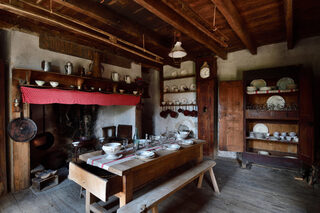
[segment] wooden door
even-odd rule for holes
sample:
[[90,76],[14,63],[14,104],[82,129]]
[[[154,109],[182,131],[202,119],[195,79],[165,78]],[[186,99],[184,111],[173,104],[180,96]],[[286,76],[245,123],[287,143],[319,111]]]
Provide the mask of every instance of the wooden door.
[[[216,71],[217,73],[216,59],[212,56],[208,56],[210,57],[205,57],[197,59],[196,65],[197,79],[197,93],[198,115],[198,138],[202,139],[207,141],[207,143],[204,147],[204,155],[208,156],[213,157],[214,152],[216,145],[216,128],[215,124],[217,95],[217,86]],[[205,79],[201,79],[199,76],[199,72],[201,67],[204,62],[206,62],[209,64],[211,73],[209,78]]]
[[226,151],[243,152],[244,148],[244,141],[243,110],[243,81],[227,81],[225,82],[220,82],[219,87],[218,115],[219,117],[218,121],[219,135],[219,150]]
[[314,119],[313,104],[312,97],[313,99],[312,80],[312,73],[305,70],[300,71],[300,92],[299,125],[299,156],[302,161],[306,164],[311,165],[314,159]]
[[0,196],[6,193],[7,191],[7,183],[6,162],[6,142],[5,121],[5,110],[6,112],[5,105],[6,107],[5,98],[5,90],[6,92],[5,85],[5,76],[4,65],[2,61],[0,61]]

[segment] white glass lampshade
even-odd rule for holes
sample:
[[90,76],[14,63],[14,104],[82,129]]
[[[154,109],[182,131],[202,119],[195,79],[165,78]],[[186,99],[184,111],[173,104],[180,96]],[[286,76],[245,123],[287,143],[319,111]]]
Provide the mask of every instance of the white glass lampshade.
[[179,41],[177,41],[172,49],[169,54],[169,57],[174,58],[181,58],[187,55],[186,51],[181,47],[182,43]]

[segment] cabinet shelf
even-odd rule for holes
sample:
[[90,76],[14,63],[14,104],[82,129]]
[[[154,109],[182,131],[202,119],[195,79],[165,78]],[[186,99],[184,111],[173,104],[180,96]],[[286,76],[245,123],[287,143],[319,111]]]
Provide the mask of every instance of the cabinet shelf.
[[166,77],[162,80],[166,81],[179,79],[190,78],[195,77],[195,74],[191,74],[182,76],[170,77]]
[[251,119],[260,120],[258,119],[265,120],[281,120],[298,121],[299,119],[299,111],[269,111],[251,110],[245,110],[245,118],[247,119]]
[[186,91],[172,92],[165,92],[162,94],[174,94],[187,93],[195,93],[196,91],[197,90],[194,90],[190,91]]
[[163,107],[167,107],[176,106],[197,106],[197,104],[177,104],[167,105],[169,104],[163,105],[162,104],[159,106]]
[[274,143],[289,144],[298,145],[298,142],[285,141],[279,140],[262,139],[248,137],[245,138],[248,140],[253,140],[264,141],[268,143]]
[[271,94],[269,95],[280,94],[296,94],[294,93],[298,94],[299,89],[290,89],[286,90],[277,90],[261,91],[246,91],[246,94],[251,95],[266,95]]

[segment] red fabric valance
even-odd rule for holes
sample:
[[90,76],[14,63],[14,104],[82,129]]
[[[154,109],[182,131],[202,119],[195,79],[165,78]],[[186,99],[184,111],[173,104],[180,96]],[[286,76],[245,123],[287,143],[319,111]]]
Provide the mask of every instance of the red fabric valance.
[[132,106],[137,105],[140,101],[140,96],[129,95],[121,94],[105,94],[98,92],[86,92],[73,90],[49,89],[42,89],[27,87],[21,87],[22,99],[24,103],[35,104],[51,104],[55,103],[64,104],[70,104],[93,105],[99,105],[103,106],[118,105],[127,105]]

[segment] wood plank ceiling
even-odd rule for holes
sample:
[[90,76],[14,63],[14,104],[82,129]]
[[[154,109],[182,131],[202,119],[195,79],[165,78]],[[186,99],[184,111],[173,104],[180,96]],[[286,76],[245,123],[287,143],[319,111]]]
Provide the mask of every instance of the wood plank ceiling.
[[123,56],[136,61],[159,67],[163,64],[171,64],[168,53],[173,46],[175,30],[181,32],[180,40],[188,53],[187,59],[195,59],[196,57],[214,54],[224,59],[228,58],[226,53],[248,48],[252,55],[257,53],[257,47],[268,44],[288,41],[288,48],[292,48],[299,39],[312,36],[320,35],[320,1],[314,0],[295,1],[290,0],[160,0],[19,0],[0,0],[0,28],[16,27],[39,33],[48,33],[100,49],[108,49],[114,54]]

